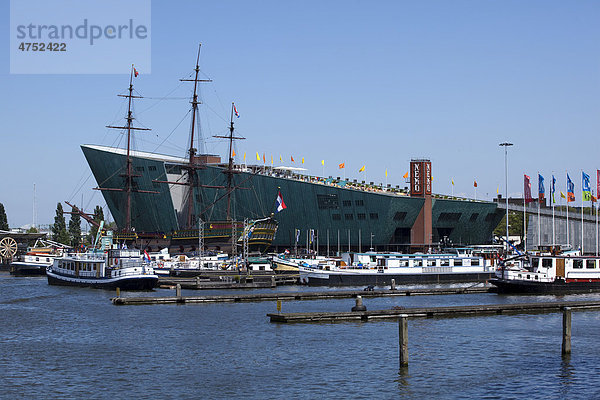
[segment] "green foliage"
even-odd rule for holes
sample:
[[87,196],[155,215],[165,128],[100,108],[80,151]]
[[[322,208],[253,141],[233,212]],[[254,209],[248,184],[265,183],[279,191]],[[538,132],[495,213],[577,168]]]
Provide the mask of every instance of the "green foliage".
[[[519,212],[509,211],[509,236],[523,236],[523,213]],[[495,236],[506,236],[506,217],[504,216],[497,226],[493,232]]]
[[56,214],[54,219],[54,223],[52,227],[52,232],[53,240],[60,243],[65,244],[69,244],[70,240],[69,239],[69,235],[66,228],[66,224],[61,203],[57,204]]
[[38,229],[32,226],[33,227],[31,227],[25,232],[28,233],[38,233]]
[[6,213],[4,207],[2,203],[0,203],[0,230],[4,230],[7,231],[9,230],[9,226]]
[[[104,216],[102,207],[98,206],[96,206],[94,210],[93,216],[93,220],[99,223],[104,220]],[[92,244],[94,243],[98,231],[97,227],[92,225],[90,231],[88,238],[89,243]]]
[[73,247],[78,247],[81,243],[81,216],[77,213],[72,213],[70,219],[68,229],[70,240],[70,245]]

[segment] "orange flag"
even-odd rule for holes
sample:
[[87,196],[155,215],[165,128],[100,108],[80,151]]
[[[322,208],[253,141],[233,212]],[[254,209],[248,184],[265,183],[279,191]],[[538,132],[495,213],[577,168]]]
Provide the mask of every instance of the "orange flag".
[[263,163],[266,163],[266,157],[264,152],[263,155]]
[[295,162],[293,156],[291,156],[291,162]]
[[345,163],[341,163],[340,165],[339,163],[339,169],[341,169],[345,168]]
[[478,187],[478,185],[475,179],[474,183],[474,187]]
[[235,151],[236,150],[232,149],[232,157],[235,157],[236,155]]
[[404,179],[408,178],[409,173],[407,171],[403,176]]

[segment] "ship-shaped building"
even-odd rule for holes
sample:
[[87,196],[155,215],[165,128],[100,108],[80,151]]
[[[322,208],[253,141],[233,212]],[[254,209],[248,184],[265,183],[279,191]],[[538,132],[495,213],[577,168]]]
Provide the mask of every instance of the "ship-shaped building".
[[[273,214],[278,224],[277,233],[272,243],[276,250],[308,247],[314,249],[318,246],[321,251],[354,250],[366,250],[372,247],[378,250],[400,251],[442,242],[467,245],[490,243],[492,234],[503,214],[493,202],[464,200],[415,191],[412,182],[410,189],[380,186],[340,179],[302,175],[293,168],[238,164],[234,165],[233,190],[230,195],[229,215],[236,221],[253,220]],[[136,174],[135,186],[139,191],[131,193],[131,225],[139,236],[149,232],[167,236],[186,230],[186,186],[167,182],[186,182],[188,159],[145,152],[131,151],[130,156],[133,170]],[[201,184],[194,188],[192,198],[193,221],[226,221],[228,204],[224,197],[227,192],[228,164],[220,162],[220,157],[204,155],[203,168],[195,171]],[[123,149],[95,145],[82,145],[82,149],[99,187],[118,187],[123,185],[123,178],[116,172],[122,170],[127,156]],[[126,227],[125,192],[103,191],[104,198],[118,227]],[[276,213],[276,199],[279,192],[287,205],[283,211]],[[411,163],[411,182],[415,180],[414,167]]]

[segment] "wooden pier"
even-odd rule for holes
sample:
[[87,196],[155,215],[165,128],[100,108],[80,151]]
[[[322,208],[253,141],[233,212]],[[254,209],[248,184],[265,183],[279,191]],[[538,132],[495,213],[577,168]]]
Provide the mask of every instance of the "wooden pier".
[[[493,291],[492,287],[480,287],[420,289],[400,290],[379,289],[377,290],[333,290],[313,292],[281,292],[219,295],[199,296],[142,297],[122,297],[118,296],[111,299],[112,303],[116,305],[137,305],[160,304],[203,303],[234,302],[281,301],[308,300],[332,299],[355,298],[360,295],[364,298],[424,295],[440,295],[485,293]],[[182,285],[181,288],[187,288]]]
[[271,322],[282,323],[304,323],[327,322],[356,321],[373,321],[385,319],[399,319],[402,314],[409,318],[457,317],[481,315],[562,312],[566,306],[573,310],[600,309],[600,301],[561,301],[556,302],[521,303],[482,305],[476,305],[441,307],[415,308],[401,308],[384,310],[368,311],[296,313],[273,313],[267,314]]
[[245,275],[204,274],[193,277],[159,277],[159,287],[164,288],[174,288],[178,283],[184,289],[202,290],[225,289],[240,289],[269,288],[281,285],[290,285],[297,284],[299,274]]

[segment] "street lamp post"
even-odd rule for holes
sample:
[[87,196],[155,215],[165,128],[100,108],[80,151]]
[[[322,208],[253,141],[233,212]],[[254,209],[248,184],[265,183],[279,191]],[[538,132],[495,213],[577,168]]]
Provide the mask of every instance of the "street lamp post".
[[506,207],[506,252],[508,255],[509,249],[509,219],[508,196],[508,176],[507,153],[507,149],[509,146],[513,146],[513,143],[503,142],[498,145],[504,147],[505,153],[505,185]]

